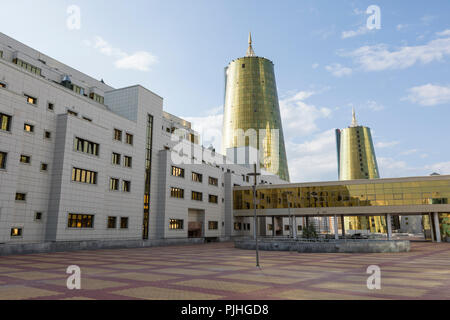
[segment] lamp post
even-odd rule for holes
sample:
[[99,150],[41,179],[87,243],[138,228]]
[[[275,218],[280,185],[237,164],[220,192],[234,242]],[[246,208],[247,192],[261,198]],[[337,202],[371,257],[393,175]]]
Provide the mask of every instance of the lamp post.
[[253,194],[254,214],[254,233],[256,248],[256,267],[260,267],[259,262],[259,253],[258,244],[257,223],[257,205],[256,203],[257,199],[256,195],[257,181],[257,176],[261,175],[262,174],[257,172],[257,165],[255,162],[254,167],[254,173],[247,174],[254,177]]

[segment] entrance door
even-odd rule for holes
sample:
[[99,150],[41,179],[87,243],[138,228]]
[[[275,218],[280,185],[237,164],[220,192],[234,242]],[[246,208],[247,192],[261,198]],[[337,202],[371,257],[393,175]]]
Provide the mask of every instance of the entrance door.
[[205,212],[204,210],[196,209],[188,209],[188,237],[191,238],[200,238],[204,237],[204,227],[205,223],[204,222]]

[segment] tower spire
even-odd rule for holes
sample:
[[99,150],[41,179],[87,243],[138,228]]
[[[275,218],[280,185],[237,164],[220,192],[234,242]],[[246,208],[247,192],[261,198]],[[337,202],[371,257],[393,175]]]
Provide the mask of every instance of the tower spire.
[[246,57],[254,57],[256,55],[253,49],[252,45],[252,41],[251,32],[249,34],[249,38],[248,42],[249,46],[246,54]]
[[356,117],[356,115],[354,107],[352,109],[352,122],[351,127],[358,127],[358,123]]

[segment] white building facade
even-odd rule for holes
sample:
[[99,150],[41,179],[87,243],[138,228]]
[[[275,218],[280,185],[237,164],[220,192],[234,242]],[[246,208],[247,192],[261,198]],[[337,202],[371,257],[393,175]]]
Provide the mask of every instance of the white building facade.
[[[113,88],[18,42],[0,33],[0,243],[32,243],[49,241],[122,240],[185,238],[226,238],[253,234],[253,219],[233,217],[233,186],[252,185],[254,179],[247,175],[253,171],[251,167],[232,163],[223,156],[201,146],[198,134],[192,130],[189,122],[163,111],[163,98],[139,85],[118,89]],[[276,176],[262,175],[258,182],[276,184],[285,183]],[[261,221],[262,235],[271,221]]]

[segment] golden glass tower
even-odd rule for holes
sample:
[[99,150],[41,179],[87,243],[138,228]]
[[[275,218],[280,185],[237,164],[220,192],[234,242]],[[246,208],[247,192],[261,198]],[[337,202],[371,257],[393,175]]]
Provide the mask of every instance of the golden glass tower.
[[246,56],[232,61],[225,69],[226,86],[225,93],[222,152],[226,154],[227,149],[249,146],[259,150],[261,168],[278,176],[282,179],[289,181],[289,175],[280,111],[273,62],[265,58],[256,56],[252,46],[251,33],[249,39],[249,45]]
[[[358,125],[356,118],[354,109],[352,123],[348,128],[336,130],[337,150],[339,180],[377,179],[381,178],[380,177],[370,128]],[[346,218],[346,228],[350,230],[371,230],[371,232],[385,232],[386,223],[384,217],[377,216],[375,217],[350,217]]]

